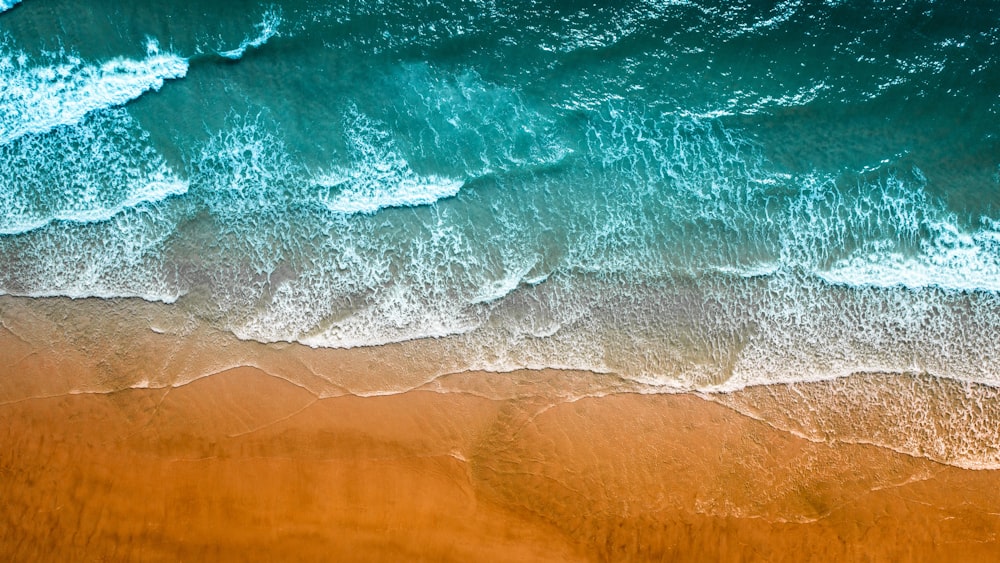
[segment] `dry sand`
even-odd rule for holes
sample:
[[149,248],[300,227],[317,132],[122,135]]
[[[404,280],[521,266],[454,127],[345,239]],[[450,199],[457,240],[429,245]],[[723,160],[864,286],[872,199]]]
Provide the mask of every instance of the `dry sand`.
[[[507,374],[457,374],[427,387],[387,396],[317,398],[317,392],[252,367],[235,368],[173,388],[128,389],[107,393],[55,393],[76,378],[98,379],[93,366],[65,362],[66,350],[36,346],[0,329],[0,377],[0,559],[12,561],[411,561],[1000,561],[1000,472],[962,469],[875,446],[803,439],[700,396],[621,393],[569,400],[560,391],[593,375],[550,371]],[[763,404],[750,390],[742,404]],[[796,388],[821,394],[824,383]],[[302,361],[288,349],[290,371]],[[769,390],[770,402],[789,391]]]

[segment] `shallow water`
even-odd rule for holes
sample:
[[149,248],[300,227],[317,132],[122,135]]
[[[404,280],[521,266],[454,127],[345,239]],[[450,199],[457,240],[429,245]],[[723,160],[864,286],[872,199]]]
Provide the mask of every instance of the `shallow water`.
[[1000,137],[999,6],[989,3],[827,1],[822,3],[630,2],[614,7],[583,3],[385,2],[177,2],[167,7],[108,0],[89,2],[27,0],[0,13],[0,293],[25,296],[134,297],[167,303],[194,321],[259,342],[294,341],[317,347],[359,347],[436,337],[463,369],[570,368],[614,373],[668,389],[733,389],[755,384],[827,379],[861,371],[910,372],[990,384],[1000,383]]

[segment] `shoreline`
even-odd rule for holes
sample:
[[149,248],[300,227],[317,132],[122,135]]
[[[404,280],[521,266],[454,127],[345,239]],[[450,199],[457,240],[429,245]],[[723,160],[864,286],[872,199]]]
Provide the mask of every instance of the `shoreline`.
[[[390,347],[357,353],[204,338],[197,330],[173,337],[148,331],[149,313],[133,306],[134,316],[101,316],[101,303],[76,303],[45,313],[46,304],[7,299],[1,299],[0,356],[12,359],[0,372],[0,437],[1,554],[12,560],[242,560],[615,561],[990,560],[1000,556],[1000,471],[964,469],[930,460],[959,450],[924,451],[921,457],[851,439],[868,434],[884,441],[913,439],[911,446],[928,448],[938,438],[905,410],[930,415],[945,437],[972,413],[986,426],[1000,414],[996,391],[929,378],[866,374],[827,383],[764,386],[727,394],[652,394],[616,387],[620,382],[587,372],[544,370],[507,373],[465,372],[427,378],[439,365]],[[407,382],[411,389],[361,397],[366,373],[377,384]],[[990,400],[969,411],[971,391]],[[987,427],[976,447],[992,448]],[[114,389],[106,392],[77,392],[88,385]],[[190,380],[185,373],[214,373]]]
[[252,368],[240,368],[177,388],[33,399],[0,407],[10,424],[4,434],[3,495],[1,551],[14,559],[243,560],[258,558],[363,560],[548,560],[571,561],[648,560],[882,560],[952,558],[978,560],[1000,554],[999,473],[955,468],[871,446],[810,443],[692,395],[619,395],[548,405],[529,399],[499,401],[458,393],[414,391],[392,396],[319,398]]
[[[227,332],[216,330],[172,307],[133,299],[23,298],[0,295],[0,356],[10,360],[0,362],[0,404],[33,397],[57,396],[70,393],[105,393],[125,390],[175,388],[236,368],[251,367],[307,390],[318,398],[388,396],[419,390],[466,393],[496,400],[533,398],[552,403],[627,393],[696,395],[809,441],[868,444],[958,467],[1000,470],[1000,387],[919,373],[860,372],[839,378],[756,384],[725,391],[690,390],[646,384],[617,374],[573,369],[519,369],[511,371],[484,371],[468,368],[447,339],[427,339],[353,349],[313,348],[298,343],[264,343],[242,340]],[[48,373],[45,377],[22,377],[22,370]]]

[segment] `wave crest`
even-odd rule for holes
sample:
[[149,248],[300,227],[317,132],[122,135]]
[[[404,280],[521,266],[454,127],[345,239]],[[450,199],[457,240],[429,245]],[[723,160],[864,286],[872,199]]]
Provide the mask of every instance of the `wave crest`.
[[151,90],[158,91],[167,80],[183,78],[188,70],[188,61],[180,56],[160,52],[156,42],[152,39],[147,46],[147,58],[140,60],[116,58],[99,65],[88,64],[76,55],[63,52],[53,55],[44,64],[36,65],[24,52],[13,52],[0,57],[0,75],[5,86],[0,93],[0,145],[5,145],[25,135],[45,133],[59,126],[77,123],[91,112],[122,105]]
[[245,54],[248,49],[255,49],[261,47],[274,37],[280,35],[279,30],[282,20],[280,8],[272,7],[264,13],[262,21],[254,26],[258,29],[258,34],[255,38],[246,37],[238,47],[230,50],[222,51],[218,53],[222,57],[233,60],[238,60]]
[[408,207],[432,204],[441,199],[456,196],[463,185],[463,181],[441,177],[434,175],[422,176],[413,171],[384,127],[352,108],[346,130],[350,155],[353,165],[349,168],[340,168],[331,173],[320,176],[314,181],[318,186],[339,192],[325,199],[324,204],[332,212],[345,215],[374,213],[381,209],[392,207]]

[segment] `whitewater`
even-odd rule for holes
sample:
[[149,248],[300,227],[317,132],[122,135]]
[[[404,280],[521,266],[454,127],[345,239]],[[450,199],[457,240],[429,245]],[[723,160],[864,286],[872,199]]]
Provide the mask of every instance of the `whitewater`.
[[257,3],[236,14],[223,3],[207,3],[201,15],[181,7],[145,8],[110,2],[107,15],[59,34],[37,2],[0,5],[0,294],[25,297],[132,298],[165,303],[205,326],[261,343],[293,342],[320,348],[361,348],[428,339],[443,345],[461,369],[567,368],[613,373],[656,389],[719,392],[755,385],[836,379],[860,372],[911,373],[986,385],[1000,385],[1000,140],[996,9],[903,1],[897,10],[878,2],[782,3],[774,8],[707,2],[631,2],[618,8],[530,3],[517,9],[480,2],[426,2],[389,12],[377,2],[316,7],[308,2]]

